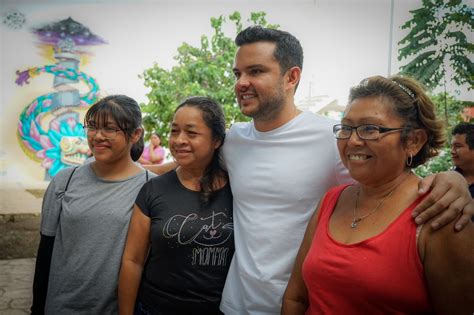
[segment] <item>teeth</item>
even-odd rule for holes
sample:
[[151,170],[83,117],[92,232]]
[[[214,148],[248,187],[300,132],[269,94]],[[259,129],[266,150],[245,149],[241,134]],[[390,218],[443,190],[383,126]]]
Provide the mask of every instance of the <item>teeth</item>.
[[366,160],[368,157],[365,155],[349,155],[349,160]]
[[244,95],[243,94],[242,99],[246,100],[247,99],[254,98],[254,96],[252,95]]

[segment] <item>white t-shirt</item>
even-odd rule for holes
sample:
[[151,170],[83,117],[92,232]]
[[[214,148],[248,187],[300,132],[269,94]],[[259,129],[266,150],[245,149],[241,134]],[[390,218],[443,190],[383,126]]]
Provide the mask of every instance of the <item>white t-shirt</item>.
[[282,126],[269,132],[260,132],[255,129],[253,122],[234,124],[227,134],[221,157],[228,171],[234,199],[235,252],[226,281],[220,309],[226,314],[279,314],[283,294],[290,276],[294,261],[308,222],[316,207],[319,200],[330,187],[351,181],[347,171],[341,163],[332,132],[332,126],[337,122],[308,112],[304,112]]

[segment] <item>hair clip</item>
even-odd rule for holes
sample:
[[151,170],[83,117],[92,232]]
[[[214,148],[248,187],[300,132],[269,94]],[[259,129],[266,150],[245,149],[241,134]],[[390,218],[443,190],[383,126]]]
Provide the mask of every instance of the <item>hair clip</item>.
[[415,95],[409,88],[402,84],[396,81],[392,80],[391,81],[396,84],[408,95],[415,101],[416,99],[415,100]]

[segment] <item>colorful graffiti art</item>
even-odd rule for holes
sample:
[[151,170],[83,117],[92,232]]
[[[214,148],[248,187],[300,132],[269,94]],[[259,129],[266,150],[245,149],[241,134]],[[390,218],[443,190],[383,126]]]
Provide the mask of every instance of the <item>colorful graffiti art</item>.
[[[46,179],[53,177],[63,168],[82,164],[90,154],[80,117],[98,98],[99,87],[95,79],[79,70],[79,64],[82,56],[87,53],[77,48],[82,46],[102,44],[106,42],[95,35],[87,28],[72,19],[68,18],[33,30],[40,40],[40,44],[42,48],[50,49],[53,54],[56,64],[33,68],[23,71],[17,71],[16,85],[30,84],[29,80],[43,73],[48,73],[54,76],[53,88],[55,92],[41,95],[33,100],[22,112],[19,118],[17,135],[23,151],[34,160],[40,162],[46,171]],[[81,93],[74,85],[81,82],[86,84],[88,90]]]

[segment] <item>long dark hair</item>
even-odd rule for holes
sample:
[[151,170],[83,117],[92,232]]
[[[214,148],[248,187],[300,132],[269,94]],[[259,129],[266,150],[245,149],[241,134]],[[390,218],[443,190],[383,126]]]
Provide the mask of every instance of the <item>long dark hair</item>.
[[200,180],[201,192],[201,202],[207,203],[214,197],[215,191],[219,189],[219,179],[222,178],[227,179],[227,173],[221,168],[219,160],[220,148],[222,147],[225,137],[225,117],[221,105],[214,100],[208,97],[190,97],[184,101],[176,108],[175,113],[181,108],[187,106],[197,108],[202,114],[203,119],[206,125],[211,131],[213,140],[220,142],[220,146],[214,151],[213,157],[210,163],[206,168]]
[[[84,119],[84,125],[87,126],[89,121],[94,121],[98,123],[98,128],[105,126],[109,117],[113,119],[129,140],[133,133],[138,128],[142,126],[142,114],[138,103],[133,99],[124,95],[110,95],[100,100],[88,109]],[[144,145],[143,133],[139,139],[131,148],[130,154],[133,161],[137,161],[143,153]]]

